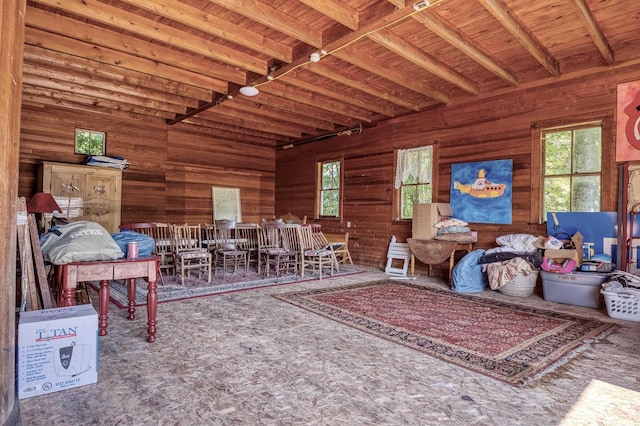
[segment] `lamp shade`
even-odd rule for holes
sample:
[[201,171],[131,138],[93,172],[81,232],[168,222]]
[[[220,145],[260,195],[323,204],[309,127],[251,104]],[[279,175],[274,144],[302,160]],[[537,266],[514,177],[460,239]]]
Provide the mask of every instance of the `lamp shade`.
[[55,211],[62,212],[62,210],[57,203],[51,194],[40,192],[36,192],[27,203],[27,213],[51,213]]

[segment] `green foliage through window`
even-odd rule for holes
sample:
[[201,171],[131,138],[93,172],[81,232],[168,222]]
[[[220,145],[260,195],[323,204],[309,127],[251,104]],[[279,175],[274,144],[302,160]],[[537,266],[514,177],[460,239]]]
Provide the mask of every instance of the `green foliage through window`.
[[558,129],[545,129],[541,134],[544,152],[543,177],[543,218],[546,218],[547,212],[600,212],[602,151],[601,128],[600,123],[592,123],[587,125],[575,126]]
[[329,161],[321,163],[320,171],[321,175],[320,202],[320,216],[339,217],[340,211],[340,161]]
[[106,136],[105,132],[94,131],[81,129],[76,129],[75,134],[75,154],[96,155],[100,156],[105,155]]
[[432,202],[432,168],[433,162],[431,145],[423,147],[398,151],[397,167],[396,174],[396,188],[400,188],[400,219],[411,219],[413,216],[413,207],[414,203],[428,203]]

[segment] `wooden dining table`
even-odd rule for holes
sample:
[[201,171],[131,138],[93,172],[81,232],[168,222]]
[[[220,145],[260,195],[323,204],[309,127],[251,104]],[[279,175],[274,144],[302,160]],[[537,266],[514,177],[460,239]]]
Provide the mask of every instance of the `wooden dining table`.
[[100,304],[98,320],[98,332],[99,336],[107,335],[109,299],[110,295],[109,284],[112,280],[127,280],[128,298],[128,319],[135,319],[136,278],[142,278],[147,281],[148,291],[147,296],[148,336],[147,340],[153,343],[156,339],[157,323],[156,319],[158,302],[157,287],[157,280],[160,256],[148,256],[134,259],[124,259],[82,262],[76,262],[59,265],[58,276],[60,287],[58,302],[58,306],[75,306],[75,291],[79,282],[96,281],[100,282],[99,296]]

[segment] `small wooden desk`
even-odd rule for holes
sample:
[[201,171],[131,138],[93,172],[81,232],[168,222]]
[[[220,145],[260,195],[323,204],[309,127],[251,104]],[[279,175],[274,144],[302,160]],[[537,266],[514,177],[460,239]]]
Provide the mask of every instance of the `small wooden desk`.
[[111,280],[126,279],[128,288],[128,319],[135,320],[135,308],[136,278],[145,278],[148,283],[147,308],[148,316],[148,342],[154,342],[156,338],[156,322],[158,298],[157,293],[157,272],[159,267],[160,257],[156,256],[150,256],[133,259],[121,259],[104,261],[78,262],[60,265],[61,270],[59,272],[61,288],[58,302],[58,306],[73,306],[75,302],[75,292],[78,282],[93,281],[100,281],[100,288],[99,292],[100,304],[98,323],[99,335],[103,336],[107,334],[108,320],[109,290],[109,284]]

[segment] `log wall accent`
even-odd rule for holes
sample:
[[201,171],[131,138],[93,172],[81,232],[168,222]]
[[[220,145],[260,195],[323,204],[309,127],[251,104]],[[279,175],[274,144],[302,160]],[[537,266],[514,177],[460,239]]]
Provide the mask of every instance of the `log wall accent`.
[[273,148],[246,143],[232,142],[214,137],[205,129],[182,124],[174,126],[99,114],[81,113],[62,108],[41,108],[24,104],[21,137],[19,194],[28,198],[35,192],[37,166],[42,160],[82,164],[86,156],[74,154],[74,128],[107,131],[106,154],[124,157],[132,164],[123,172],[122,197],[122,222],[152,221],[178,223],[206,223],[212,221],[212,186],[240,187],[244,220],[257,222],[263,217],[273,217],[275,152]]
[[0,247],[0,351],[0,424],[18,424],[18,406],[15,389],[16,341],[15,335],[16,271],[17,221],[16,219],[20,122],[20,112],[22,85],[22,57],[24,37],[24,26],[25,2],[16,0],[7,0],[0,3],[0,95],[0,150],[0,233],[4,240]]
[[[545,225],[531,221],[532,179],[537,179],[539,171],[532,169],[532,124],[540,122],[575,117],[594,116],[605,117],[605,126],[611,127],[614,118],[616,83],[640,78],[640,66],[634,66],[623,70],[603,72],[597,75],[529,88],[500,96],[480,98],[475,102],[463,103],[387,121],[358,135],[342,136],[306,144],[278,152],[276,175],[276,213],[280,214],[290,211],[299,216],[314,217],[315,161],[343,157],[344,188],[343,217],[339,220],[316,219],[329,232],[349,232],[352,257],[356,263],[383,268],[390,239],[393,234],[402,242],[411,235],[411,222],[392,220],[394,149],[414,147],[435,142],[437,149],[434,201],[449,202],[451,164],[486,160],[513,159],[513,217],[511,225],[471,224],[479,235],[478,248],[494,247],[496,236],[518,232],[544,235]],[[603,143],[606,157],[603,165],[606,193],[603,199],[602,211],[617,211],[617,172],[613,156],[615,140],[612,131]]]

